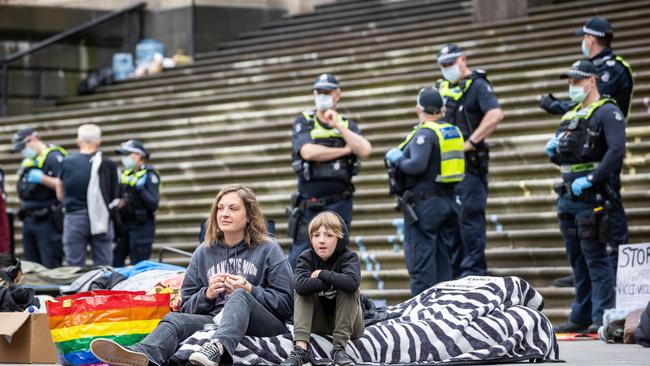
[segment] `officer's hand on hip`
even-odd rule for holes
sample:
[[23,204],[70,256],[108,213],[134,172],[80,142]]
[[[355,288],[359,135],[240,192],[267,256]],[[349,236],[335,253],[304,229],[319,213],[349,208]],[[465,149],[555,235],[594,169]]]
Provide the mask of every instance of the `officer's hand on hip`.
[[557,99],[551,94],[547,94],[545,95],[541,95],[538,99],[538,101],[540,108],[550,113],[551,113],[550,109],[552,105]]
[[403,159],[404,154],[402,150],[397,148],[393,148],[389,150],[388,150],[385,156],[386,160],[392,165],[398,165],[400,160]]
[[571,186],[572,191],[574,195],[579,196],[581,195],[584,190],[589,188],[592,187],[592,182],[587,179],[589,178],[585,177],[581,177],[574,180]]
[[42,170],[38,169],[31,169],[28,174],[26,178],[27,182],[35,184],[40,184],[44,173]]
[[556,150],[559,144],[559,137],[555,136],[549,140],[546,145],[545,149],[548,156],[551,157],[556,154]]

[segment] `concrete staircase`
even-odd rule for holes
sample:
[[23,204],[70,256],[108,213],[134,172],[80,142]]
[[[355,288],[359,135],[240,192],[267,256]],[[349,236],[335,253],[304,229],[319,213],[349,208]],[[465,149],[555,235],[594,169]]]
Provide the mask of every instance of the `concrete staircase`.
[[[579,41],[572,33],[592,15],[606,16],[616,29],[614,48],[634,67],[636,88],[627,129],[628,143],[623,178],[623,193],[630,223],[631,243],[650,240],[650,193],[647,186],[650,175],[650,122],[643,99],[650,88],[649,1],[580,1],[530,8],[528,17],[486,24],[471,24],[470,1],[418,0],[388,1],[345,1],[319,7],[317,11],[266,24],[261,30],[242,34],[240,40],[221,44],[218,50],[200,56],[194,65],[149,78],[107,86],[94,95],[61,99],[56,107],[35,114],[0,119],[0,163],[8,173],[17,170],[19,156],[8,154],[10,136],[21,126],[35,126],[47,141],[59,143],[72,150],[77,125],[91,121],[102,126],[107,152],[128,138],[141,138],[152,152],[152,161],[161,171],[164,183],[155,248],[169,244],[189,251],[197,246],[198,227],[206,217],[217,190],[225,184],[238,181],[255,189],[267,217],[276,221],[278,241],[287,248],[285,207],[296,180],[290,166],[290,131],[293,118],[313,105],[310,89],[314,77],[323,72],[335,73],[343,84],[342,110],[358,121],[375,148],[371,160],[364,162],[358,178],[352,229],[353,247],[360,250],[364,261],[363,286],[368,295],[394,303],[409,297],[408,278],[400,242],[392,220],[401,218],[387,192],[387,178],[382,160],[384,151],[397,144],[415,122],[413,109],[416,91],[441,77],[434,56],[443,43],[455,42],[466,49],[470,67],[487,69],[506,116],[493,138],[488,215],[488,259],[491,275],[519,275],[534,284],[546,297],[546,312],[554,321],[566,317],[574,290],[554,288],[551,279],[570,273],[557,224],[552,187],[560,171],[547,161],[543,146],[560,121],[537,108],[536,96],[550,92],[565,98],[567,85],[556,76],[580,57]],[[16,207],[15,176],[8,175],[10,206]],[[186,264],[188,259],[177,257],[171,261]]]

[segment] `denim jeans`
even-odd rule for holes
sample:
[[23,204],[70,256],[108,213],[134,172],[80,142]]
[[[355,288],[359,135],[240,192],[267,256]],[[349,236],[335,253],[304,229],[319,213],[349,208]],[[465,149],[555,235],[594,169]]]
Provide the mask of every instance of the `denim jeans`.
[[77,211],[65,213],[63,231],[63,248],[67,265],[84,267],[86,259],[86,248],[90,244],[94,267],[103,265],[108,266],[112,265],[113,259],[113,248],[114,232],[113,225],[109,223],[109,231],[105,234],[95,235],[91,235],[91,231],[89,218],[87,210],[81,210]]
[[565,243],[567,255],[572,267],[574,275],[574,284],[576,293],[569,320],[574,323],[582,325],[589,325],[602,320],[604,310],[614,306],[614,274],[607,254],[606,243],[598,238],[594,215],[595,203],[572,200],[569,195],[561,196],[558,202],[558,212],[560,219],[560,228]]
[[[236,347],[245,335],[266,337],[289,333],[284,322],[280,320],[255,299],[253,295],[242,289],[236,289],[231,295],[226,302],[222,311],[222,318],[213,338],[218,340],[229,354],[233,355]],[[153,364],[162,365],[170,359],[179,347],[179,343],[197,331],[202,329],[204,324],[213,323],[213,316],[209,315],[178,313],[169,313],[161,321],[156,328],[139,343],[133,345],[129,348],[137,352],[144,353]]]

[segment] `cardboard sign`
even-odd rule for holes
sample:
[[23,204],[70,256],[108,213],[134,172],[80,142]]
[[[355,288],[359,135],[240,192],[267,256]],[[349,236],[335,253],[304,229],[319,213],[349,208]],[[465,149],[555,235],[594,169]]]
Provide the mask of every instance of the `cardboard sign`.
[[650,300],[650,243],[645,243],[641,244],[619,245],[619,252],[617,272],[616,295],[616,308],[631,311],[641,308],[645,308]]

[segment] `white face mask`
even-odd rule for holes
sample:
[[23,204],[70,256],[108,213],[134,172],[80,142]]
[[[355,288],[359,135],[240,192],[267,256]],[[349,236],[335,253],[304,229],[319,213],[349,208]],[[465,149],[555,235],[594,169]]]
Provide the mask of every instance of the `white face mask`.
[[590,50],[588,46],[587,48],[586,40],[583,39],[581,45],[581,49],[584,56],[588,58],[590,57]]
[[334,104],[332,95],[324,94],[317,94],[314,99],[315,99],[315,105],[317,110],[322,112],[327,110],[332,109]]
[[32,159],[36,157],[37,156],[37,152],[33,149],[28,147],[26,147],[21,150],[21,154],[23,157],[24,158],[28,159]]
[[442,67],[441,70],[443,77],[450,82],[453,83],[457,82],[461,77],[461,73],[460,68],[458,64],[454,64],[454,65],[447,67]]
[[588,94],[582,86],[578,85],[570,85],[569,88],[569,96],[571,100],[577,103],[579,103],[583,102],[586,98]]
[[136,163],[130,156],[126,156],[122,157],[122,165],[127,169],[132,169],[135,167]]

